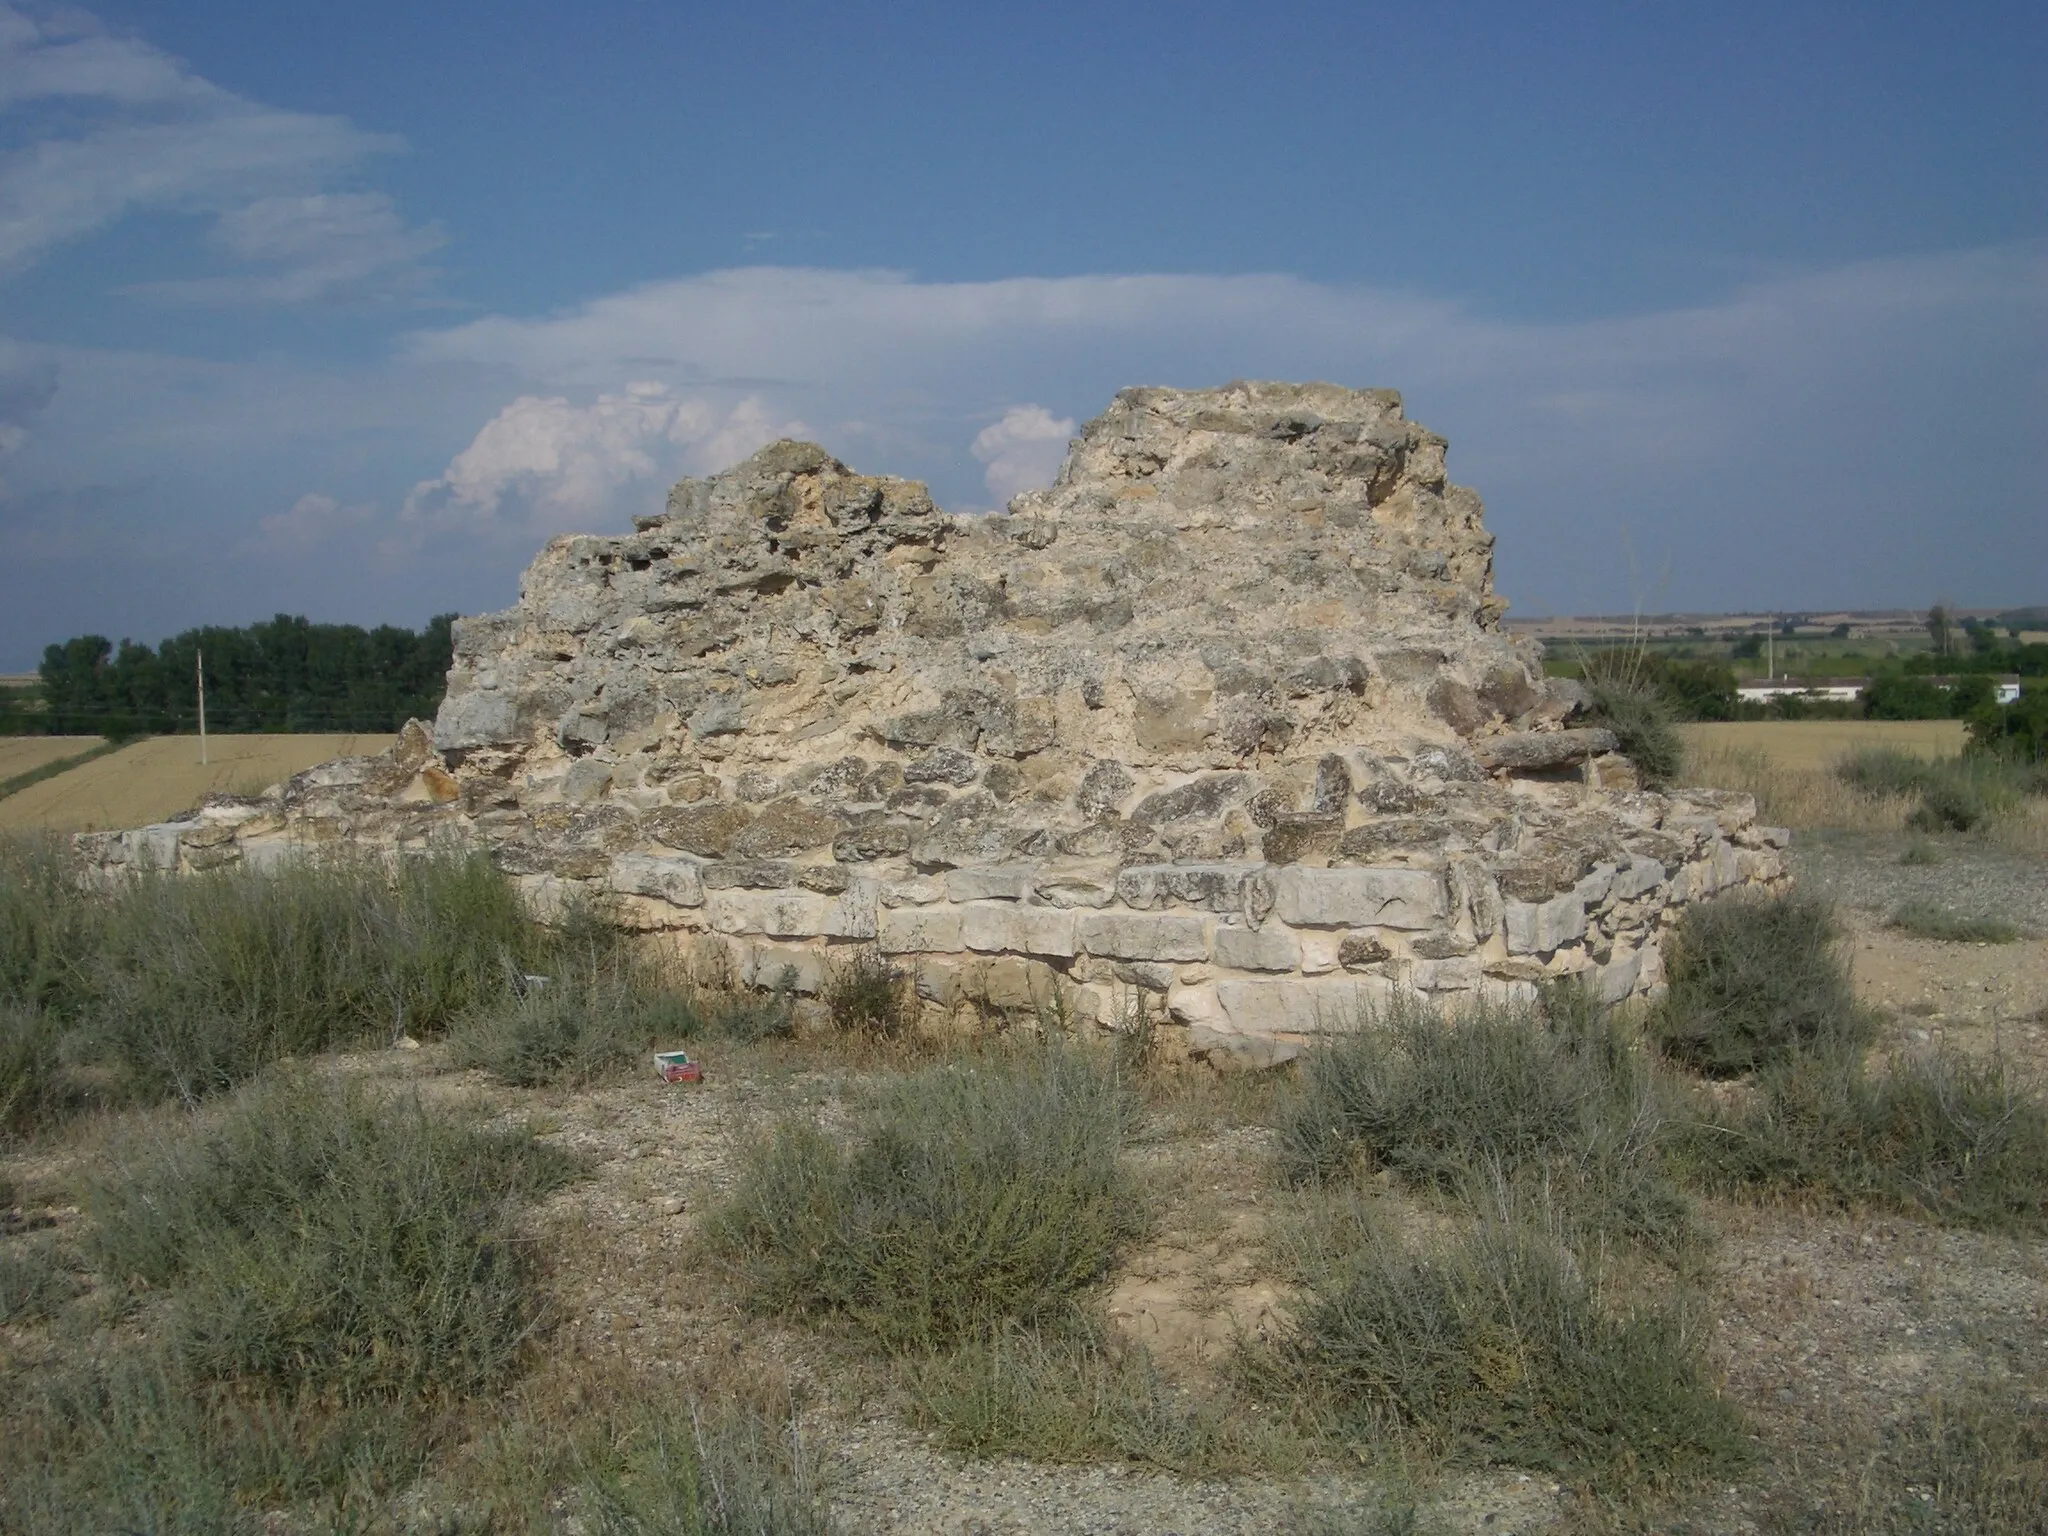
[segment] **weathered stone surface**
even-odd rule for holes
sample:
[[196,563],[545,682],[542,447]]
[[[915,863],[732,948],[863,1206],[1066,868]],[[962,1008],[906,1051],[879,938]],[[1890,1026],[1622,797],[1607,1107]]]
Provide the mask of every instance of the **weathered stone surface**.
[[1433,872],[1403,869],[1289,867],[1278,873],[1276,912],[1282,921],[1296,926],[1425,929],[1435,927],[1446,913],[1444,880]]
[[973,902],[960,906],[962,940],[967,948],[985,952],[1015,951],[1020,953],[1069,957],[1076,953],[1075,931],[1076,913],[1066,909],[1031,907],[1009,902]]
[[1138,960],[1169,961],[1196,961],[1209,959],[1208,920],[1190,915],[1135,913],[1087,912],[1078,914],[1076,932],[1079,948],[1092,955]]
[[1585,903],[1575,894],[1568,893],[1543,903],[1509,902],[1505,903],[1505,923],[1508,949],[1511,954],[1547,954],[1584,936],[1587,926]]
[[321,764],[266,795],[79,844],[105,870],[265,865],[345,842],[381,848],[483,847],[540,911],[610,888],[635,927],[670,929],[755,985],[793,965],[803,987],[822,985],[826,942],[847,939],[922,958],[938,1005],[1037,1006],[1048,977],[1108,1019],[1114,998],[1142,988],[1190,1037],[1275,1043],[1393,987],[1514,996],[1555,972],[1598,969],[1602,990],[1628,996],[1658,986],[1670,906],[1731,887],[1783,881],[1782,844],[1743,795],[1641,791],[1576,685],[1542,678],[1539,650],[1504,633],[1478,497],[1446,480],[1444,442],[1407,420],[1393,392],[1242,382],[1215,390],[1128,389],[1080,432],[1054,485],[989,516],[949,516],[915,483],[854,473],[815,445],[778,442],[718,475],[684,481],[626,537],[562,536],[540,551],[511,610],[457,621],[446,697],[432,731],[415,722],[386,755]]
[[1300,941],[1291,931],[1281,928],[1259,930],[1219,925],[1213,936],[1213,957],[1218,965],[1239,970],[1290,972],[1299,968],[1301,961]]
[[1271,981],[1223,980],[1216,983],[1216,994],[1223,1013],[1235,1032],[1248,1035],[1276,1032],[1308,1034],[1338,1033],[1354,1029],[1374,1010],[1384,1007],[1394,999],[1394,983],[1379,977],[1348,975]]
[[685,857],[620,854],[612,859],[608,885],[614,892],[655,897],[679,907],[702,906],[705,892],[698,862]]
[[1617,743],[1613,733],[1599,727],[1548,731],[1517,732],[1484,740],[1477,745],[1477,754],[1483,765],[1497,770],[1513,772],[1539,772],[1573,766],[1597,755],[1616,752]]

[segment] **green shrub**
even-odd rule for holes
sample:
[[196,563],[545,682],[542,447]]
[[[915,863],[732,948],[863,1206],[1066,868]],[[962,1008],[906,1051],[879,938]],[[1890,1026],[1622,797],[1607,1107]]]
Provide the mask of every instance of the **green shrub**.
[[86,882],[71,854],[53,844],[9,842],[0,853],[0,1128],[25,1129],[93,1104],[178,1096],[190,1103],[242,1082],[282,1058],[409,1033],[431,1035],[480,1005],[503,998],[507,973],[544,970],[561,957],[600,955],[613,939],[599,912],[579,910],[552,930],[530,921],[510,883],[480,855],[436,854],[394,860],[307,860],[266,874],[240,867],[182,878],[146,874],[102,883]]
[[887,1038],[903,1035],[916,1020],[915,1003],[907,976],[876,950],[864,946],[856,950],[849,959],[834,965],[827,977],[823,997],[827,1013],[838,1030]]
[[1583,678],[1592,698],[1594,721],[1615,733],[1620,751],[1632,761],[1645,783],[1662,786],[1677,778],[1684,766],[1684,742],[1676,727],[1676,714],[1669,698],[1658,687],[1655,667],[1641,647],[1590,651],[1583,661]]
[[1105,1056],[1075,1048],[1044,1046],[998,1052],[969,1063],[931,1067],[880,1090],[856,1113],[850,1146],[843,1148],[812,1122],[788,1123],[744,1149],[734,1192],[708,1223],[709,1238],[742,1272],[748,1302],[760,1311],[842,1316],[886,1346],[918,1348],[949,1344],[1011,1322],[1029,1322],[1063,1312],[1073,1296],[1098,1282],[1141,1224],[1138,1195],[1118,1161],[1131,1105],[1125,1086]]
[[1854,999],[1833,910],[1823,899],[1801,893],[1773,896],[1736,893],[1686,907],[1666,946],[1667,994],[1650,1017],[1650,1029],[1667,1056],[1711,1076],[1737,1076],[1807,1046],[1861,1042],[1872,1037],[1873,1021]]
[[1891,916],[1891,925],[1915,936],[1945,942],[1970,943],[2008,943],[2017,941],[2025,935],[2017,926],[1999,918],[1958,914],[1930,902],[1910,902],[1901,905]]
[[1981,1228],[2039,1230],[2048,1222],[2048,1109],[2018,1086],[2002,1062],[1978,1063],[1948,1054],[1915,1054],[1894,1059],[1880,1076],[1869,1074],[1852,1052],[1811,1051],[1793,1054],[1759,1076],[1753,1095],[1732,1105],[1706,1104],[1685,1138],[1685,1156],[1707,1186],[1729,1192],[1757,1188],[1818,1193],[1844,1206],[1875,1205],[1917,1211],[1939,1220]]
[[1929,783],[1923,788],[1921,804],[1908,816],[1908,827],[1921,832],[1969,831],[1981,824],[1991,813],[1991,808],[1984,795],[1973,784],[1950,778],[1942,778]]
[[1700,1358],[1700,1335],[1677,1308],[1656,1299],[1618,1309],[1601,1292],[1598,1274],[1540,1211],[1499,1209],[1457,1236],[1420,1244],[1404,1243],[1368,1206],[1338,1206],[1296,1240],[1293,1261],[1303,1292],[1290,1325],[1269,1353],[1248,1355],[1247,1369],[1273,1391],[1306,1392],[1343,1434],[1370,1440],[1411,1432],[1440,1454],[1544,1468],[1598,1484],[1631,1485],[1721,1471],[1742,1459],[1743,1443],[1735,1413],[1709,1386]]
[[555,964],[555,974],[536,982],[523,978],[494,1005],[475,1010],[458,1024],[451,1037],[457,1062],[481,1068],[507,1084],[524,1087],[552,1084],[582,1085],[630,1067],[647,1068],[649,1050],[710,1036],[755,1040],[787,1031],[791,1015],[785,1000],[709,993],[681,979],[652,959],[622,948]]
[[1387,1168],[1411,1185],[1454,1192],[1481,1178],[1536,1176],[1573,1193],[1581,1220],[1661,1246],[1695,1237],[1685,1200],[1664,1176],[1659,1151],[1664,1119],[1652,1073],[1633,1042],[1582,989],[1561,985],[1533,1006],[1478,1009],[1454,1019],[1418,1004],[1401,1004],[1318,1046],[1303,1057],[1299,1082],[1277,1105],[1278,1148],[1283,1176],[1296,1184]]
[[530,1257],[514,1226],[521,1202],[565,1180],[568,1160],[519,1133],[489,1130],[417,1104],[376,1104],[365,1091],[289,1072],[257,1085],[199,1127],[132,1145],[91,1192],[91,1257],[106,1277],[148,1288],[175,1358],[197,1375],[314,1388],[345,1400],[369,1396],[403,1399],[473,1392],[502,1380],[542,1315]]

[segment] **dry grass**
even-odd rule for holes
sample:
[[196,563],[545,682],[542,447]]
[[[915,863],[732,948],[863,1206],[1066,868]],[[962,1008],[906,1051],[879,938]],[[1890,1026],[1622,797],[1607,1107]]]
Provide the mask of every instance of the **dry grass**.
[[297,772],[337,757],[382,753],[395,738],[387,735],[259,735],[210,736],[207,765],[199,762],[198,738],[183,736],[151,738],[20,791],[0,803],[0,830],[48,829],[68,832],[128,828],[159,822],[197,804],[209,792],[254,793]]
[[1872,794],[1846,783],[1825,766],[1805,767],[1783,762],[1759,746],[1717,745],[1695,748],[1688,760],[1687,779],[1698,785],[1753,795],[1764,823],[1804,829],[1843,829],[1903,833],[1920,797],[1909,794]]
[[1821,720],[1693,723],[1679,727],[1694,758],[1730,751],[1760,751],[1779,768],[1824,770],[1851,752],[1874,748],[1887,748],[1925,758],[1953,757],[1963,750],[1967,736],[1962,722],[1953,720],[1913,721]]

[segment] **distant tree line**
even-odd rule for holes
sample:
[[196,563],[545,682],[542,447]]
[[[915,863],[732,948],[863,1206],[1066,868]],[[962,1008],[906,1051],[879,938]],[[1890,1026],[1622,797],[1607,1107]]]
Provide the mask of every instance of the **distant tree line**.
[[436,616],[419,632],[388,625],[369,630],[353,625],[314,624],[302,616],[280,616],[242,628],[208,627],[185,631],[153,648],[125,639],[117,646],[101,635],[80,636],[45,648],[36,699],[0,697],[0,733],[126,735],[195,732],[198,726],[196,676],[199,657],[204,654],[208,730],[226,732],[395,732],[410,716],[431,719],[439,707],[452,654],[451,615]]

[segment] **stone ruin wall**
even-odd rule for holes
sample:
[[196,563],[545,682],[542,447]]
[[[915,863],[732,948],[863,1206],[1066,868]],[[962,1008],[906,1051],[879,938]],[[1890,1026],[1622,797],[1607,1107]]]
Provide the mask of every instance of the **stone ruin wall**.
[[1529,997],[1544,979],[1578,974],[1614,1001],[1660,985],[1659,936],[1685,902],[1737,885],[1782,882],[1784,833],[1757,825],[1747,796],[1644,789],[1576,685],[1543,679],[1536,650],[1503,634],[1478,496],[1445,480],[1444,441],[1407,421],[1393,392],[1242,383],[1213,391],[1127,390],[1073,442],[1055,485],[992,515],[946,515],[918,483],[854,474],[814,445],[780,441],[722,475],[684,482],[627,537],[558,537],[527,570],[515,608],[459,622],[447,696],[431,732],[415,722],[385,756],[328,763],[252,800],[217,796],[182,822],[80,839],[99,863],[192,869],[277,860],[312,845],[480,842],[544,911],[577,890],[607,896],[624,918],[738,982],[818,994],[836,964],[869,947],[904,969],[932,1024],[1049,1013],[1109,1027],[1140,1009],[1186,1030],[1190,1049],[1263,1062],[1402,993],[1444,1000]]

